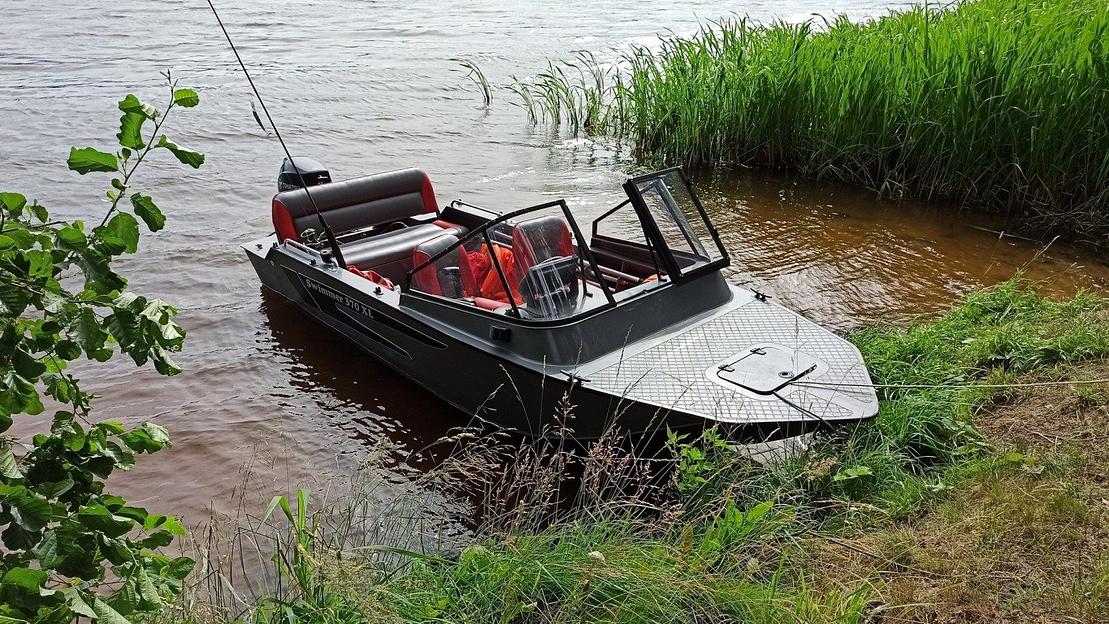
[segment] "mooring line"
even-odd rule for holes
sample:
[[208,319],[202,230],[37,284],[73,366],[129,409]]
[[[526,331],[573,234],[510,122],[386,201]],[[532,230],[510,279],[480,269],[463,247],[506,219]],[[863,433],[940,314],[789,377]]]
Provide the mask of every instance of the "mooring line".
[[809,381],[805,382],[795,382],[789,385],[812,387],[841,387],[887,389],[957,389],[980,388],[999,389],[1031,387],[1075,385],[1088,385],[1109,384],[1109,378],[1102,379],[1063,381],[1019,382],[1000,384],[978,384],[974,383],[960,384],[871,384]]

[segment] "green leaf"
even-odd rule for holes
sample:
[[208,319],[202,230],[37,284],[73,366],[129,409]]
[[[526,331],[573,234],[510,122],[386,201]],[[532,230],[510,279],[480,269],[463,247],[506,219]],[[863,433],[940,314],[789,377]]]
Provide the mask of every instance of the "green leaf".
[[0,440],[0,475],[8,479],[21,479],[23,475],[20,470],[17,462],[8,440]]
[[162,427],[153,423],[145,422],[139,427],[119,435],[124,444],[129,448],[137,453],[153,453],[160,450],[169,444],[170,439],[167,431]]
[[134,210],[135,214],[141,218],[152,232],[156,232],[163,228],[165,223],[165,216],[155,204],[150,196],[135,193],[130,197]]
[[2,580],[3,584],[18,587],[26,591],[37,594],[40,587],[44,585],[48,578],[47,573],[41,570],[18,567],[10,569],[4,576]]
[[173,537],[169,532],[160,530],[152,533],[141,541],[141,545],[143,548],[152,549],[160,548],[168,545],[172,543]]
[[125,112],[120,118],[120,131],[117,135],[118,142],[121,147],[137,150],[141,149],[146,146],[142,139],[141,129],[146,117],[140,113],[134,112]]
[[167,135],[162,135],[159,140],[157,146],[169,150],[181,163],[186,164],[194,168],[198,168],[204,163],[204,154],[183,148],[168,139]]
[[48,498],[55,499],[72,489],[76,483],[68,477],[65,477],[60,480],[41,483],[34,487],[37,491]]
[[138,566],[135,576],[135,586],[139,595],[143,602],[143,607],[148,610],[154,610],[161,606],[163,602],[158,592],[145,569]]
[[104,601],[94,596],[92,608],[96,615],[97,619],[97,624],[131,624],[126,618]]
[[159,113],[156,108],[143,102],[136,96],[132,94],[128,94],[125,98],[118,103],[118,109],[126,113],[134,113],[139,114],[148,119],[155,119]]
[[71,321],[69,330],[76,339],[78,343],[90,358],[95,359],[94,355],[104,349],[105,344],[108,334],[102,327],[100,321],[92,308],[83,306],[78,316]]
[[53,272],[53,259],[51,253],[41,250],[33,249],[23,251],[22,256],[28,263],[28,277],[34,279],[46,277],[50,277]]
[[94,530],[102,532],[109,537],[118,537],[127,533],[134,525],[134,521],[128,518],[116,515],[102,505],[94,502],[81,508],[78,512],[78,518],[88,527]]
[[49,214],[46,208],[36,202],[32,204],[29,208],[31,211],[39,221],[44,223],[49,219]]
[[15,241],[9,236],[4,235],[0,234],[0,251],[1,251],[13,248],[15,245]]
[[59,545],[58,535],[56,530],[51,530],[44,535],[44,537],[34,549],[34,553],[39,562],[40,566],[45,569],[52,569],[62,561],[58,551]]
[[183,556],[174,559],[168,566],[167,572],[173,579],[182,580],[191,572],[195,565],[195,561],[188,557]]
[[114,172],[118,170],[118,161],[114,155],[97,150],[91,147],[80,148],[72,148],[67,162],[69,169],[83,175],[92,172]]
[[11,355],[11,364],[16,373],[28,381],[33,381],[47,371],[47,368],[36,358],[22,349],[16,349]]
[[16,524],[28,531],[33,532],[42,530],[50,520],[55,508],[46,500],[37,496],[23,488],[23,492],[9,500],[12,517]]
[[79,594],[76,588],[72,587],[66,587],[60,591],[66,596],[68,606],[75,614],[84,616],[90,619],[96,619],[97,613],[89,606],[87,601]]
[[839,482],[848,481],[868,476],[872,476],[873,474],[872,470],[866,466],[855,466],[844,469],[838,472],[833,478],[834,481]]
[[114,245],[121,245],[126,253],[135,253],[137,249],[140,234],[137,219],[129,213],[119,212],[106,223],[102,231],[104,240]]
[[65,361],[72,361],[81,355],[82,349],[77,343],[71,340],[60,340],[55,346],[55,353]]
[[57,239],[71,249],[81,249],[87,246],[87,238],[83,231],[74,224],[69,224],[56,231],[56,235]]
[[189,108],[197,106],[200,100],[196,91],[192,89],[183,88],[174,90],[173,95],[174,104],[184,107]]
[[23,208],[26,204],[26,197],[18,193],[5,192],[0,194],[0,204],[12,217],[18,217],[21,213]]

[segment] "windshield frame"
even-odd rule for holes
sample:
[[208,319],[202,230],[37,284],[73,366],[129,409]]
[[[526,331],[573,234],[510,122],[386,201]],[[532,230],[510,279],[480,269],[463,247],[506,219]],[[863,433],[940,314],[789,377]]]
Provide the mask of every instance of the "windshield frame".
[[[575,250],[580,258],[585,260],[596,277],[602,274],[594,256],[569,208],[563,199],[557,199],[507,213],[496,217],[469,232],[458,240],[408,271],[401,285],[401,290],[403,294],[430,298],[434,300],[450,302],[463,309],[476,311],[501,320],[507,319],[532,325],[559,325],[615,307],[617,303],[611,290],[603,280],[590,286],[598,288],[605,294],[605,304],[575,315],[554,319],[537,319],[527,318],[520,314],[518,305],[509,297],[511,314],[498,314],[481,308],[464,305],[461,301],[445,297],[441,297],[412,288],[413,275],[469,242],[480,237],[488,245],[493,246],[488,233],[492,228],[529,213],[558,207],[564,216],[577,244]],[[500,263],[494,258],[493,264],[502,283],[508,293],[509,285]]]
[[[624,190],[638,214],[648,239],[655,247],[667,270],[674,280],[688,279],[724,268],[730,265],[731,259],[721,240],[717,229],[707,214],[691,182],[680,167],[672,167],[628,179],[623,186]],[[674,251],[666,240],[639,190],[641,184],[648,181],[659,180],[676,172],[687,190],[699,217],[705,225],[720,255],[717,259],[684,271],[680,267]],[[683,229],[682,234],[687,237],[691,234]],[[597,220],[617,210],[613,209]],[[707,245],[709,241],[702,241],[702,245]]]

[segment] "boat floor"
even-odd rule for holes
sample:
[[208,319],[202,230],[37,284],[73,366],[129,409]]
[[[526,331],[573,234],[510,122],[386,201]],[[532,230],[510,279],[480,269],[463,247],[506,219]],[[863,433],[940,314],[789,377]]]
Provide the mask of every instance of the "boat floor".
[[[858,349],[846,340],[779,305],[759,300],[746,291],[739,291],[733,305],[676,334],[670,333],[648,338],[626,346],[622,352],[582,365],[575,372],[587,387],[641,403],[653,404],[665,410],[679,411],[730,424],[808,421],[844,421],[865,419],[877,413],[878,402],[866,367]],[[779,389],[778,396],[750,391],[719,377],[720,366],[729,366],[758,347],[768,347],[783,360],[792,359],[795,367],[808,367],[811,363],[820,362],[812,373]],[[788,381],[788,377],[771,380],[764,378],[750,380],[766,391]],[[746,372],[749,376],[760,377],[759,373]]]

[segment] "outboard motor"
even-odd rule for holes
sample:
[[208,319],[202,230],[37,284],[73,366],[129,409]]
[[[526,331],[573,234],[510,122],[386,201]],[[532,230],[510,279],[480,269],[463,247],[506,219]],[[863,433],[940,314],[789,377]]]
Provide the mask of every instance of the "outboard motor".
[[[313,159],[302,157],[294,157],[292,160],[285,158],[279,171],[278,180],[278,192],[300,188],[304,186],[314,186],[332,182],[329,171],[321,164]],[[305,184],[300,183],[302,176]]]

